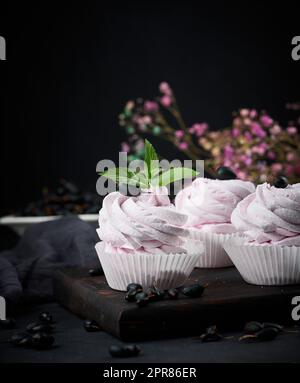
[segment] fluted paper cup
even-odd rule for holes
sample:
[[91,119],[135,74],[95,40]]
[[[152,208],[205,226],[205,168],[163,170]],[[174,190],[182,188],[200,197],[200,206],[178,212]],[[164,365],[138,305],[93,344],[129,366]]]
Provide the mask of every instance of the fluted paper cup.
[[108,284],[111,288],[116,290],[125,291],[129,283],[138,283],[142,285],[144,289],[148,288],[154,284],[159,288],[164,289],[174,288],[182,286],[190,275],[194,268],[198,259],[198,255],[189,253],[173,254],[150,254],[146,253],[124,254],[112,254],[104,252],[104,242],[98,242],[95,247],[106,278]]
[[264,244],[258,245],[245,242],[245,239],[234,238],[229,240],[224,244],[224,248],[234,264],[246,282],[257,285],[261,285],[276,286],[283,285],[300,284],[300,247],[294,246],[283,246],[268,244]]
[[[236,236],[238,236],[241,234],[220,234],[205,232],[195,229],[190,229],[189,238],[185,238],[185,248],[189,251],[198,253],[198,262],[196,263],[196,267],[203,268],[214,268],[229,267],[234,265],[231,260],[223,248],[223,244],[229,239]],[[202,251],[201,244],[204,246],[204,252]]]

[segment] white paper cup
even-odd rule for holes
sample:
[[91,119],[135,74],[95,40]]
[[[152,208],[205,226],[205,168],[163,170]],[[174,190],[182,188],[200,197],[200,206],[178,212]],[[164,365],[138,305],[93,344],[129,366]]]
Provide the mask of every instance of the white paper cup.
[[245,239],[239,238],[229,239],[224,245],[224,248],[234,264],[246,282],[257,285],[263,285],[276,286],[283,285],[300,284],[300,247],[294,246],[282,246],[269,244],[259,245],[249,243],[245,243]]
[[[204,232],[200,231],[196,229],[190,229],[189,237],[185,239],[185,248],[190,252],[194,253],[198,253],[198,261],[195,267],[204,268],[214,268],[229,267],[234,265],[231,260],[228,256],[223,247],[223,244],[229,239],[235,236],[239,236],[241,234],[220,234]],[[204,252],[202,251],[201,244],[204,246]]]
[[125,291],[129,283],[138,283],[142,285],[144,289],[148,288],[154,284],[159,288],[164,289],[174,288],[182,286],[190,275],[194,268],[198,259],[198,255],[189,253],[173,254],[149,254],[145,253],[125,254],[109,254],[104,251],[104,242],[98,242],[95,247],[106,278],[108,284],[111,288],[116,290]]

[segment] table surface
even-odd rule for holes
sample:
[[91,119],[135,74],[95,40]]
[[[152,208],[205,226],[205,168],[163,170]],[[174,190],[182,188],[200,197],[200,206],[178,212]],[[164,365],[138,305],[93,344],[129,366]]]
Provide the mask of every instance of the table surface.
[[[203,343],[194,337],[138,342],[144,353],[138,357],[125,359],[112,358],[107,351],[111,344],[121,344],[119,340],[108,334],[103,332],[89,333],[85,331],[82,325],[82,320],[55,303],[31,307],[26,314],[16,318],[18,327],[14,330],[0,330],[0,362],[55,363],[86,363],[107,363],[120,362],[124,363],[163,362],[188,362],[205,363],[218,362],[222,363],[231,362],[277,362],[288,362],[293,363],[300,362],[300,326],[289,328],[289,332],[285,332],[276,339],[270,342],[256,343],[244,343],[238,341],[240,332],[222,334],[227,337],[221,341],[212,343]],[[39,351],[27,349],[19,349],[10,344],[8,340],[13,333],[24,331],[27,324],[35,320],[41,311],[50,311],[57,322],[55,336],[55,346],[51,350]]]

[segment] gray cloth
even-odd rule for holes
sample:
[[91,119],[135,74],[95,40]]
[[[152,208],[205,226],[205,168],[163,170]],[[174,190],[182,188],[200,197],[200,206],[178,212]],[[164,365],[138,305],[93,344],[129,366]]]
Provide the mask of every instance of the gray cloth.
[[67,217],[57,220],[43,223],[35,225],[29,228],[14,249],[4,251],[0,253],[0,295],[13,302],[21,300],[33,302],[49,301],[52,297],[52,276],[54,271],[64,266],[75,265],[86,267],[100,266],[94,246],[98,240],[95,228],[76,217]]

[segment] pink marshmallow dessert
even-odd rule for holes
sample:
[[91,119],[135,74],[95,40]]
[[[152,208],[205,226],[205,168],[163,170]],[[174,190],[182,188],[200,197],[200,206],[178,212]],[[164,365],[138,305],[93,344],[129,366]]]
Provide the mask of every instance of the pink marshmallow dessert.
[[239,239],[231,239],[225,243],[224,248],[246,282],[258,285],[279,285],[300,284],[300,184],[288,185],[284,188],[277,188],[266,183],[258,186],[255,193],[251,194],[238,204],[232,214],[232,222],[236,228],[245,234],[247,238]]
[[[185,244],[185,248],[189,251],[199,253],[198,260],[196,267],[208,268],[227,267],[234,265],[223,248],[223,244],[230,238],[241,235],[231,222],[231,216],[232,212],[240,201],[255,191],[254,183],[234,179],[232,180],[215,180],[203,178],[196,178],[190,186],[180,191],[176,197],[175,204],[177,211],[187,215],[188,219],[184,226],[189,230],[189,237]],[[203,243],[205,249],[204,253],[201,251]]]
[[101,241],[96,246],[96,250],[103,268],[109,286],[115,290],[126,291],[128,283],[139,283],[145,288],[155,285],[160,288],[167,289],[183,285],[197,263],[198,255],[187,251],[183,246],[184,242],[182,238],[189,233],[183,226],[187,219],[186,215],[178,212],[169,200],[167,187],[141,191],[140,195],[136,197],[125,196],[117,191],[106,196],[99,214],[99,227],[97,231]]

